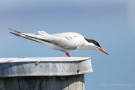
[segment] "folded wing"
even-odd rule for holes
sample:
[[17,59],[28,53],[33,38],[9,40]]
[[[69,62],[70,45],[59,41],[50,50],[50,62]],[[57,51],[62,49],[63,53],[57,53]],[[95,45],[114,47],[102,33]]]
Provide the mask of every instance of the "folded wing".
[[11,32],[10,33],[16,36],[20,37],[33,41],[44,44],[48,46],[53,49],[60,50],[61,48],[61,51],[72,50],[76,49],[77,48],[82,45],[83,41],[82,38],[80,38],[79,34],[70,32],[71,33],[67,33],[53,34],[51,35],[43,31],[38,31],[38,34],[34,34],[21,32],[20,31],[9,28],[9,29],[13,31]]

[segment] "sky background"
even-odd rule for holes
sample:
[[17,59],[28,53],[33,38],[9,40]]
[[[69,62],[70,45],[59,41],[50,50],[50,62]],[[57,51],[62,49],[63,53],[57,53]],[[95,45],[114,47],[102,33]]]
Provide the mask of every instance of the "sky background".
[[0,48],[0,58],[23,57],[61,57],[65,56],[65,53],[58,51],[52,50],[44,45],[27,40],[16,37],[10,34],[8,29],[9,27],[14,29],[24,31],[24,32],[35,33],[40,30],[43,30],[51,34],[63,32],[77,32],[88,38],[94,39],[99,42],[102,47],[110,54],[106,55],[97,50],[89,51],[81,51],[77,50],[75,51],[71,51],[70,53],[72,57],[91,57],[93,72],[85,75],[85,86],[86,90],[135,90],[135,31],[135,0],[76,0],[47,0],[49,1],[43,0],[25,0],[21,1],[15,0],[10,1],[2,0],[0,2],[0,43],[1,41]]

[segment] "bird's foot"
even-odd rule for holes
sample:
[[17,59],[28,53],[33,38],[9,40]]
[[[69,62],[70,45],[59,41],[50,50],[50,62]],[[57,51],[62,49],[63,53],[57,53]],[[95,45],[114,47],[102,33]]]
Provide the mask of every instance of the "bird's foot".
[[67,57],[70,57],[70,55],[67,51],[66,53]]

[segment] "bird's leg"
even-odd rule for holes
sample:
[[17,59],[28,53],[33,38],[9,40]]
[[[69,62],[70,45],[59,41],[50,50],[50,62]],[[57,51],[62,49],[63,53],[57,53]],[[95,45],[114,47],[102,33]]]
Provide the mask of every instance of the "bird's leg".
[[66,54],[69,58],[70,56],[70,55],[67,51]]

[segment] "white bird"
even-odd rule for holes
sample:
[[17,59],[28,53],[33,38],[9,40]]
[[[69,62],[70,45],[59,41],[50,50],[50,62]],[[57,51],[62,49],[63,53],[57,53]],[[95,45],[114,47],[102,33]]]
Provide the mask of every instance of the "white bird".
[[34,34],[30,33],[20,32],[20,31],[9,28],[8,29],[13,31],[11,32],[10,33],[19,37],[20,37],[33,41],[41,43],[46,45],[52,49],[55,50],[59,50],[65,52],[68,57],[70,57],[69,51],[72,50],[77,50],[75,49],[82,50],[99,50],[108,55],[108,53],[102,48],[101,48],[100,44],[96,41],[92,39],[89,39],[85,38],[80,34],[72,32],[67,32],[55,34],[49,34],[44,31],[38,31],[38,34]]

